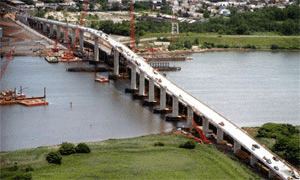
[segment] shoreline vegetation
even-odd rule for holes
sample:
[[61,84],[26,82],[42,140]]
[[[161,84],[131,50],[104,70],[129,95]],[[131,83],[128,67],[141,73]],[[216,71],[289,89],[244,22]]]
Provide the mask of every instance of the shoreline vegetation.
[[255,174],[247,165],[239,161],[236,157],[222,153],[215,146],[203,144],[196,144],[193,149],[178,148],[183,144],[185,144],[190,140],[182,136],[171,134],[161,134],[157,135],[150,135],[126,139],[112,139],[99,142],[87,143],[91,150],[91,153],[86,153],[66,155],[62,157],[60,165],[54,164],[49,164],[46,160],[46,156],[49,152],[58,151],[58,146],[45,147],[7,152],[0,152],[1,163],[0,174],[0,179],[10,179],[16,177],[29,177],[33,179],[88,179],[90,178],[119,179],[194,179],[200,177],[204,179],[260,179],[259,175]]
[[271,150],[276,154],[287,161],[294,166],[299,169],[300,169],[300,126],[296,126],[289,124],[266,123],[259,127],[243,127],[242,129],[244,130],[251,136],[261,144],[265,146]]

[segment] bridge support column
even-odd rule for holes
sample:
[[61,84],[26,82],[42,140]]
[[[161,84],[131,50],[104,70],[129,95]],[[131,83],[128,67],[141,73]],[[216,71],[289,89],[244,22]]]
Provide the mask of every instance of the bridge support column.
[[61,27],[58,25],[56,25],[57,34],[57,38],[56,36],[58,43],[61,37]]
[[84,31],[82,30],[80,30],[79,37],[80,50],[83,52],[84,50]]
[[223,140],[224,133],[222,129],[221,128],[217,128],[217,143],[221,143]]
[[71,40],[71,47],[77,48],[76,47],[76,29],[71,28],[70,30]]
[[149,87],[148,96],[148,100],[144,102],[144,105],[152,106],[156,104],[155,98],[155,94],[153,93],[155,93],[154,80],[151,78],[149,78]]
[[234,141],[233,150],[234,154],[235,154],[241,149],[241,145],[236,141]]
[[52,37],[54,32],[54,29],[53,24],[50,24],[49,27],[49,32],[50,30],[49,36]]
[[98,38],[96,35],[94,38],[94,59],[95,61],[99,61],[99,51]]
[[206,135],[208,133],[209,129],[209,123],[208,119],[203,116],[202,117],[202,125],[203,133]]
[[273,179],[276,174],[270,169],[269,170],[268,177],[269,179]]
[[145,97],[145,72],[141,71],[140,70],[139,79],[139,90],[138,95],[143,97],[144,95]]
[[179,105],[178,98],[177,97],[173,95],[172,98],[172,116],[174,117],[178,117],[178,108],[179,110],[178,103]]
[[192,107],[191,106],[187,106],[187,126],[191,128],[192,126],[194,113]]
[[115,76],[119,76],[119,59],[120,53],[116,50],[114,50],[114,64],[113,75]]
[[252,167],[256,167],[255,166],[258,160],[253,154],[251,154],[250,159],[250,164]]
[[160,89],[160,103],[159,108],[154,109],[154,113],[163,113],[163,114],[167,112],[168,110],[166,108],[166,87],[161,86]]
[[160,110],[165,110],[166,108],[166,91],[165,87],[161,87],[160,92]]
[[47,25],[44,21],[43,26],[43,33],[47,33]]
[[65,27],[63,29],[63,35],[64,39],[63,37],[64,41],[63,39],[64,43],[69,43],[69,38],[68,33],[69,35],[68,30],[68,29],[69,28]]
[[132,64],[130,67],[131,69],[131,77],[130,88],[126,88],[125,91],[125,93],[135,93],[137,92],[136,79],[136,66]]

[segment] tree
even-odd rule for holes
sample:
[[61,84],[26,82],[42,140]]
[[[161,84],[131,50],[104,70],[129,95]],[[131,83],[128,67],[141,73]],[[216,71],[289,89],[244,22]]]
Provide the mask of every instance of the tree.
[[191,49],[192,47],[192,45],[190,41],[189,40],[185,40],[187,41],[184,41],[184,47],[188,49]]
[[209,18],[210,15],[208,11],[206,9],[203,14],[204,19],[205,18]]

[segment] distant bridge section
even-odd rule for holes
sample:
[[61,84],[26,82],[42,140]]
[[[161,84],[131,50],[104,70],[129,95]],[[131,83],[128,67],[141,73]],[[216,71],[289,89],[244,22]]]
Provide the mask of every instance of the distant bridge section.
[[113,56],[113,77],[119,78],[119,65],[121,57],[127,61],[127,65],[130,70],[130,76],[131,80],[130,87],[127,91],[134,92],[136,97],[144,99],[146,104],[156,106],[156,112],[170,112],[169,119],[175,119],[184,117],[187,121],[187,125],[191,125],[193,119],[197,120],[201,124],[203,132],[207,135],[214,131],[217,142],[221,142],[225,140],[232,142],[232,149],[235,154],[241,151],[245,152],[248,161],[253,167],[264,166],[267,170],[269,178],[290,179],[298,179],[299,175],[296,169],[263,146],[258,143],[240,128],[230,121],[182,89],[152,68],[145,60],[132,51],[126,46],[121,43],[116,41],[108,35],[101,31],[81,26],[42,18],[18,15],[17,19],[32,28],[40,30],[45,34],[51,34],[55,33],[58,39],[64,38],[62,32],[65,30],[72,32],[72,43],[75,43],[75,30],[80,29],[79,41],[80,49],[83,50],[84,46],[84,41],[89,41],[94,43],[94,60],[99,62],[99,49],[109,55]]

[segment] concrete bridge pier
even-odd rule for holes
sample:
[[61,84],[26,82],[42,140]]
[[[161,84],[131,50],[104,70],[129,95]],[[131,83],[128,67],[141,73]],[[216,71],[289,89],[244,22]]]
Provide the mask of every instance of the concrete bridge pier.
[[47,24],[44,22],[42,26],[43,28],[43,33],[47,33]]
[[157,104],[157,102],[155,100],[155,93],[154,80],[151,78],[149,78],[149,86],[148,90],[149,88],[148,95],[148,100],[144,101],[143,105],[148,106],[153,106]]
[[251,154],[250,159],[250,164],[252,167],[256,167],[255,166],[258,160],[253,154]]
[[207,134],[209,130],[209,123],[208,119],[203,116],[201,116],[202,120],[202,129],[204,134],[207,135]]
[[53,26],[55,25],[51,24],[49,26],[49,32],[50,30],[49,36],[52,37],[54,32],[54,27]]
[[133,98],[136,99],[143,99],[148,96],[146,95],[145,94],[145,72],[144,72],[140,70],[139,79],[139,84],[138,93],[133,95]]
[[154,113],[159,113],[164,114],[168,112],[170,112],[166,105],[167,105],[166,100],[167,102],[166,97],[166,87],[161,87],[160,90],[160,101],[159,108],[154,109]]
[[233,151],[235,155],[240,149],[241,151],[241,144],[234,140]]
[[125,93],[133,93],[133,94],[137,92],[136,79],[136,66],[132,64],[131,67],[131,77],[130,88],[126,88],[125,91]]
[[57,32],[57,38],[56,36],[58,43],[61,37],[61,28],[58,24],[56,27],[58,28],[56,28]]
[[268,177],[268,179],[275,179],[273,178],[277,175],[271,170],[269,170]]
[[64,41],[63,39],[64,43],[69,43],[69,38],[68,27],[64,27],[63,29],[63,33]]
[[113,74],[111,75],[109,75],[109,79],[117,80],[120,76],[119,72],[120,54],[118,50],[116,49],[114,49],[113,52]]
[[217,130],[217,143],[221,143],[223,141],[224,133],[222,129],[218,127]]
[[191,106],[187,106],[187,127],[191,128],[192,126],[194,115],[194,114],[193,110]]
[[166,120],[169,121],[178,121],[180,119],[179,114],[179,103],[178,96],[177,98],[174,94],[172,97],[172,111],[171,115],[166,116]]
[[76,29],[71,28],[70,30],[71,34],[70,32],[71,38],[71,47],[77,48],[76,47]]
[[96,35],[94,38],[94,61],[97,61],[98,63],[99,59],[99,51],[98,38]]
[[79,34],[79,38],[80,50],[82,53],[84,50],[84,34],[83,30],[80,30]]

